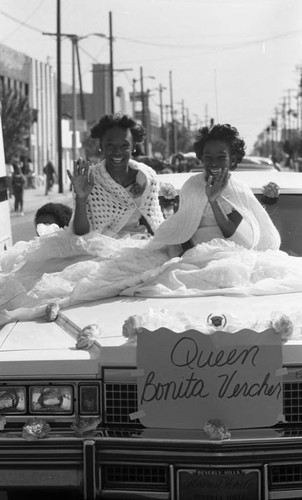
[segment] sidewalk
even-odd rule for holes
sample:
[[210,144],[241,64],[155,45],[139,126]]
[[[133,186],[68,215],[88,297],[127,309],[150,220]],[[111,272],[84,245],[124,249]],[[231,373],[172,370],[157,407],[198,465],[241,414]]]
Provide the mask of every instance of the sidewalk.
[[[73,208],[73,199],[72,192],[68,189],[71,187],[67,183],[63,188],[63,193],[58,193],[58,184],[55,184],[52,189],[46,196],[45,193],[45,186],[41,185],[34,189],[30,188],[24,190],[24,214],[34,213],[43,205],[50,202],[55,203],[62,203],[67,205]],[[9,199],[11,211],[13,210],[14,202],[14,197]]]

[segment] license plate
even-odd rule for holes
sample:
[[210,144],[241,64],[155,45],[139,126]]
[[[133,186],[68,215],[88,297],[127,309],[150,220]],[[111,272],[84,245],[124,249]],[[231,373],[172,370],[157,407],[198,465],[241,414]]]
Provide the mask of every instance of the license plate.
[[183,469],[177,471],[177,500],[260,500],[260,471],[255,469],[219,468],[206,468],[202,469]]

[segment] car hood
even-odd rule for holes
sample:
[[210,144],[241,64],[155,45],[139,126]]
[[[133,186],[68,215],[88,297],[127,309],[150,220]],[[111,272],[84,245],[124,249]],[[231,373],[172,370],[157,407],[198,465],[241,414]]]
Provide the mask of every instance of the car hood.
[[[161,310],[184,312],[187,316],[200,317],[205,323],[210,315],[224,315],[232,320],[238,319],[239,323],[250,324],[251,320],[269,318],[271,314],[277,311],[286,314],[299,309],[302,297],[302,292],[276,295],[236,297],[237,296],[177,297],[179,298],[118,297],[85,304],[62,311],[57,321],[48,323],[43,320],[11,323],[5,326],[0,333],[0,370],[2,375],[32,374],[47,375],[62,373],[70,375],[83,373],[96,376],[101,366],[136,366],[136,345],[125,338],[122,333],[124,323],[131,315],[140,315]],[[80,350],[75,348],[77,332],[90,324],[97,324],[101,332],[97,343],[90,350]],[[302,351],[302,338],[293,338],[283,343],[283,363],[295,365],[301,363]]]

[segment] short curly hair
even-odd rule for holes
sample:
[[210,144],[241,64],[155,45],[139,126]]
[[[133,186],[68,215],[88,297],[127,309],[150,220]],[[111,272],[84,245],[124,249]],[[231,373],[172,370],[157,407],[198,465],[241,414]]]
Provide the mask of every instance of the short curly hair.
[[206,143],[213,140],[219,140],[226,143],[229,146],[231,154],[236,159],[235,164],[232,165],[231,170],[236,169],[238,163],[240,163],[243,158],[245,154],[245,141],[240,137],[237,129],[229,124],[216,124],[210,127],[205,126],[199,129],[196,135],[195,140],[193,147],[196,154],[197,158],[201,159],[202,157],[203,151]]
[[69,206],[59,203],[53,203],[49,202],[51,203],[47,203],[38,209],[35,215],[34,222],[35,226],[37,226],[40,216],[45,215],[51,214],[55,219],[57,221],[57,225],[62,228],[68,226],[72,215],[72,210]]
[[105,134],[109,129],[117,126],[124,129],[129,129],[131,133],[134,144],[138,144],[143,142],[146,136],[146,132],[144,127],[133,119],[128,114],[117,113],[112,115],[107,114],[101,117],[99,121],[91,128],[91,136],[93,139],[97,139],[101,142]]

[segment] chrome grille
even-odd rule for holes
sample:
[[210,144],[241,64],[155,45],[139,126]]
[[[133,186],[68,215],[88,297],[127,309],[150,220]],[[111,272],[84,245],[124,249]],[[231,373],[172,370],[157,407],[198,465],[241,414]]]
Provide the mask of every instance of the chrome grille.
[[269,480],[271,488],[280,489],[290,485],[291,487],[298,486],[302,486],[302,463],[294,463],[290,464],[285,464],[273,465],[269,466]]
[[104,429],[102,432],[104,437],[117,438],[136,438],[140,436],[143,431],[142,429],[132,429],[134,430],[128,429]]
[[293,423],[293,424],[302,422],[302,384],[298,382],[285,382],[283,385],[283,409],[285,417],[287,423]]
[[[108,424],[123,424],[138,423],[138,420],[130,420],[129,415],[130,414],[137,411],[137,385],[134,383],[105,383],[105,394],[106,422]],[[285,417],[287,423],[294,424],[302,423],[302,383],[296,382],[285,382],[283,385],[283,410]]]
[[105,383],[105,420],[107,424],[124,424],[137,423],[139,420],[130,420],[129,415],[137,411],[137,385],[132,383]]
[[117,489],[121,488],[131,490],[131,489],[142,490],[146,489],[150,490],[164,491],[168,491],[168,467],[164,466],[156,465],[123,464],[122,464],[106,464],[102,466],[103,488],[106,489]]

